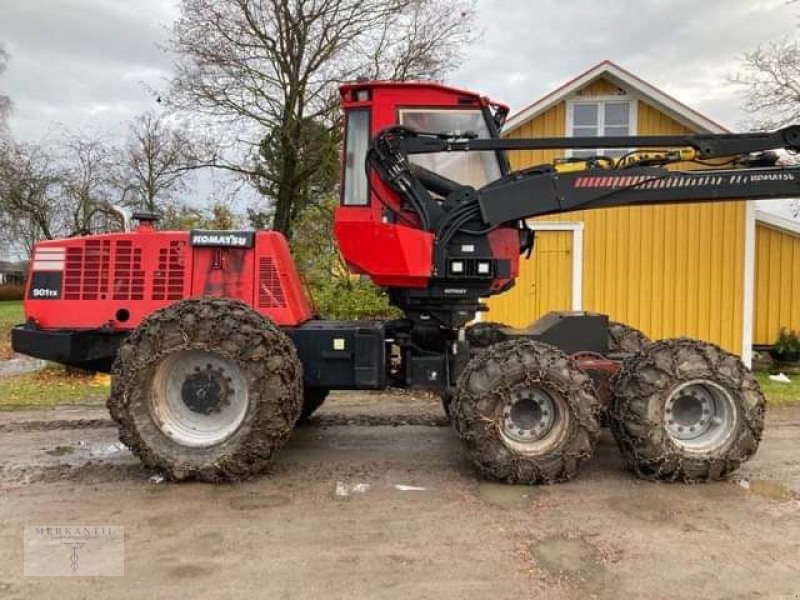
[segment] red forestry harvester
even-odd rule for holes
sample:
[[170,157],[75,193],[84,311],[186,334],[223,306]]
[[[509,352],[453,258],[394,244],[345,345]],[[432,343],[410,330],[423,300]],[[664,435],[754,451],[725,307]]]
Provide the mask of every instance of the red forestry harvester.
[[[592,454],[603,413],[629,465],[643,478],[708,481],[726,476],[756,452],[764,423],[764,397],[740,359],[709,343],[685,338],[649,342],[640,334],[597,313],[550,313],[523,331],[486,323],[466,327],[485,307],[480,300],[513,287],[521,254],[530,254],[535,240],[524,219],[569,211],[622,206],[797,196],[800,167],[778,166],[775,149],[800,150],[800,127],[754,134],[582,138],[499,139],[507,107],[470,92],[425,82],[357,82],[340,88],[346,123],[340,206],[335,214],[335,233],[348,266],[385,289],[404,317],[387,321],[330,321],[318,317],[308,302],[284,237],[270,231],[154,231],[151,215],[140,214],[138,230],[37,243],[25,296],[26,323],[12,331],[17,352],[114,375],[108,405],[123,441],[146,465],[175,479],[191,477],[214,481],[244,478],[265,470],[302,414],[308,417],[332,389],[422,388],[438,392],[475,465],[488,478],[527,484],[568,480]],[[638,148],[616,160],[602,156],[567,160],[511,172],[505,151],[558,148]],[[668,170],[666,164],[724,158],[726,169]]]

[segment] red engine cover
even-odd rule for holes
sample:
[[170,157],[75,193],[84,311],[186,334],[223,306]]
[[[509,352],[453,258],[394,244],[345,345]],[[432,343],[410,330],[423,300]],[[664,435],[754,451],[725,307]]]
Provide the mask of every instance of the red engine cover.
[[248,248],[190,246],[189,232],[156,232],[147,226],[134,233],[120,233],[42,242],[36,245],[26,288],[25,317],[44,329],[91,329],[108,326],[116,330],[132,329],[154,311],[188,297],[215,296],[241,299],[280,326],[296,326],[312,317],[313,311],[306,297],[284,237],[275,231],[255,232],[253,246]]

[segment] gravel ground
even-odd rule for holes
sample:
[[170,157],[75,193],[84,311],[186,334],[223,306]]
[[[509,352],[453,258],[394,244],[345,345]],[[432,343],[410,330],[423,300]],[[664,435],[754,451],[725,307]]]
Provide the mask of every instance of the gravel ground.
[[[175,598],[179,597],[354,598],[800,598],[800,408],[775,409],[769,414],[766,438],[757,457],[733,481],[693,486],[656,484],[638,481],[625,470],[610,436],[603,435],[594,458],[572,483],[543,487],[504,486],[481,481],[463,455],[458,439],[446,424],[436,400],[403,395],[336,394],[310,424],[298,427],[269,476],[234,485],[155,483],[116,439],[116,432],[102,410],[85,409],[0,413],[0,598]],[[22,527],[59,524],[121,526],[125,528],[125,577],[23,577]]]

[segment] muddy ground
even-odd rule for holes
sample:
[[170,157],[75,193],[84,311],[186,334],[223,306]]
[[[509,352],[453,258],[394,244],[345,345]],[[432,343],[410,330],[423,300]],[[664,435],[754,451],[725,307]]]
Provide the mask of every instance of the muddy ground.
[[[800,598],[800,408],[773,409],[769,416],[766,438],[758,455],[740,474],[741,480],[707,485],[665,485],[638,481],[624,469],[611,437],[603,435],[594,459],[573,483],[532,488],[497,485],[478,480],[436,403],[406,396],[372,397],[341,394],[326,405],[312,424],[298,428],[269,476],[235,485],[155,483],[118,442],[104,411],[82,409],[0,414],[0,598],[258,598],[674,598]],[[125,526],[125,576],[96,578],[23,578],[22,527],[60,523]]]

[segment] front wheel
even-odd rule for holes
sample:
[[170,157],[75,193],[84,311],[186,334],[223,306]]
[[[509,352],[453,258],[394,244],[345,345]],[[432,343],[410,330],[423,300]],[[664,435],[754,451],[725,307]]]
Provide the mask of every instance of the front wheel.
[[118,425],[120,438],[146,466],[174,480],[193,478],[209,481],[239,480],[264,471],[287,439],[300,414],[302,402],[302,366],[290,339],[267,319],[240,301],[214,298],[181,301],[154,313],[142,322],[121,347],[113,369],[112,387],[108,405],[112,417]]
[[723,479],[755,454],[763,431],[765,411],[765,400],[754,377],[738,357],[712,344],[688,338],[660,340],[645,346],[643,350],[625,361],[613,381],[613,397],[610,408],[611,430],[629,466],[642,478],[691,482]]
[[599,429],[598,417],[599,405],[590,379],[573,360],[558,349],[540,342],[520,339],[494,344],[470,361],[459,379],[456,396],[451,403],[453,425],[465,444],[470,457],[480,472],[486,477],[504,482],[530,484],[566,481],[575,476],[580,464],[591,456]]

